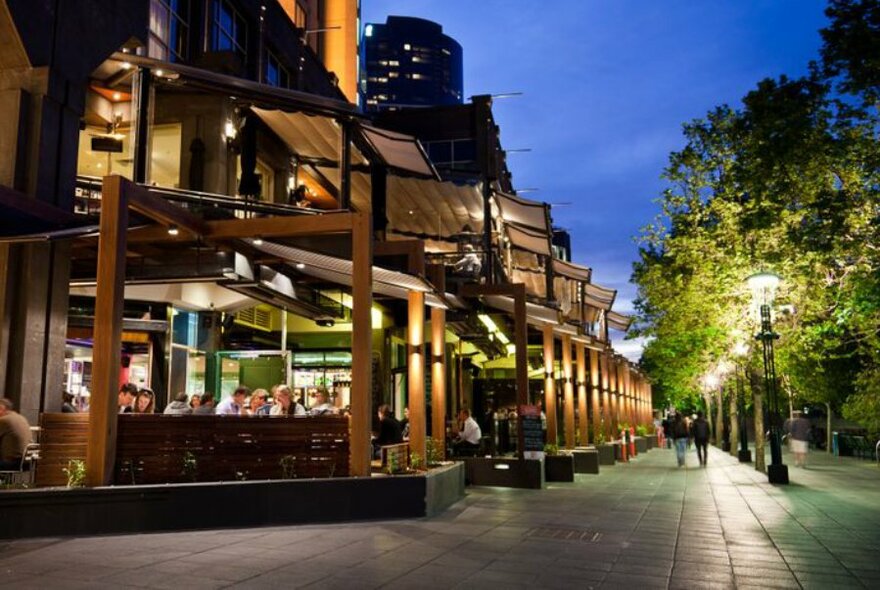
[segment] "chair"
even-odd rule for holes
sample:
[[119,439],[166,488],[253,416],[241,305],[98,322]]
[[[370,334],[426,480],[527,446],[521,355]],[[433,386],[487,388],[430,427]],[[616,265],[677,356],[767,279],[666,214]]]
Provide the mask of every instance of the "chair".
[[39,460],[40,448],[39,443],[29,443],[25,448],[22,456],[20,465],[18,470],[8,470],[0,471],[0,482],[11,485],[20,484],[28,486],[33,484],[35,470],[37,461]]

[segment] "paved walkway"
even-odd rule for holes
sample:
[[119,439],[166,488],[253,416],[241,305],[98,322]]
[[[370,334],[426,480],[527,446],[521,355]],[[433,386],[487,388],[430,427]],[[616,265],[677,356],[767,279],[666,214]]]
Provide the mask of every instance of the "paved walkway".
[[[868,463],[813,455],[809,470],[791,469],[791,486],[772,488],[763,475],[712,448],[708,468],[699,469],[692,451],[686,468],[676,469],[673,451],[653,450],[631,464],[605,468],[599,476],[579,476],[575,484],[553,484],[543,491],[470,488],[467,498],[437,518],[405,521],[28,541],[0,544],[0,587],[29,588],[270,588],[468,588],[750,588],[880,588],[880,469]],[[193,506],[193,510],[232,509],[228,507]]]

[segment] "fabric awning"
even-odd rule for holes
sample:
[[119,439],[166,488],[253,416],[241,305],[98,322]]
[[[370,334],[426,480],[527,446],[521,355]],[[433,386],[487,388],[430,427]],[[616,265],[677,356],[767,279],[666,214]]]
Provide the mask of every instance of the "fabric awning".
[[418,140],[411,136],[361,124],[359,127],[363,138],[367,141],[388,167],[435,179],[439,178],[430,161],[419,144]]
[[632,323],[633,319],[632,317],[613,311],[608,311],[606,314],[606,319],[608,327],[620,331],[627,331]]
[[596,307],[607,311],[610,310],[616,297],[616,290],[600,286],[593,283],[585,283],[585,302]]
[[[567,322],[560,323],[558,310],[549,307],[527,302],[526,307],[527,324],[540,328],[552,324],[555,333],[569,335],[573,340],[584,344],[589,348],[593,348],[597,350],[604,350],[603,346],[595,341],[595,339],[587,335],[579,334],[577,325]],[[483,301],[488,305],[496,309],[512,314],[514,313],[514,297],[503,295],[487,295],[482,297]]]
[[508,224],[506,227],[507,235],[513,247],[528,251],[540,255],[547,256],[551,256],[550,241],[548,234],[519,227],[514,225]]
[[[342,139],[342,128],[332,117],[305,114],[301,112],[289,112],[281,110],[252,107],[252,111],[268,126],[301,158],[319,163],[339,162]],[[430,161],[418,142],[414,137],[355,122],[352,128],[372,151],[374,156],[391,169],[404,173],[434,179],[439,178]],[[351,164],[356,165],[368,164],[367,157],[353,144],[351,154]]]
[[553,259],[553,270],[554,274],[578,281],[590,282],[592,274],[592,269],[569,262],[557,259]]
[[502,218],[506,223],[510,223],[549,235],[551,231],[546,204],[507,194],[499,191],[495,191],[495,198]]
[[[292,265],[305,265],[301,268],[296,266],[296,272],[345,286],[352,286],[353,265],[352,261],[277,243],[263,241],[261,245],[250,244],[255,248],[267,254],[286,260]],[[379,267],[373,265],[373,289],[375,293],[407,301],[409,291],[419,291],[425,293],[425,303],[433,307],[448,308],[446,302],[438,295],[427,281],[412,275]]]

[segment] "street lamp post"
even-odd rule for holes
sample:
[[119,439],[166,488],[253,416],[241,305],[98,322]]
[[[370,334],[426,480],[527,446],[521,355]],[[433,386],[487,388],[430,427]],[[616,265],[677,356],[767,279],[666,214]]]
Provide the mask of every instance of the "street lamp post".
[[748,345],[742,342],[734,347],[733,354],[736,359],[737,402],[739,440],[740,448],[738,454],[739,461],[746,463],[751,462],[751,452],[748,447],[748,441],[746,421],[746,415],[745,396],[743,378],[743,371],[742,360],[748,355]]
[[776,274],[763,272],[752,275],[747,279],[748,286],[752,291],[755,304],[758,308],[760,321],[760,331],[755,338],[762,343],[765,388],[768,404],[768,412],[770,433],[771,463],[767,469],[769,483],[780,484],[789,484],[788,470],[782,461],[781,439],[779,426],[778,413],[779,407],[775,367],[774,342],[779,337],[772,329],[771,307],[780,278]]

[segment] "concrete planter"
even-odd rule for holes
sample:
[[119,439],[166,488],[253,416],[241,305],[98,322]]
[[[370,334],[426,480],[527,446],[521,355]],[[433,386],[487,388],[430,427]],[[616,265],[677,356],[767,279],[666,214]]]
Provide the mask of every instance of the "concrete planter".
[[[220,528],[265,526],[420,517],[435,514],[463,496],[464,465],[459,463],[421,474],[386,477],[360,477],[302,480],[273,480],[106,487],[73,489],[53,488],[0,492],[0,539],[59,536],[74,536]],[[234,510],[194,509],[193,506],[235,506]]]
[[594,448],[577,448],[573,451],[574,467],[575,473],[598,474],[600,463],[598,450]]
[[611,444],[614,450],[614,456],[616,461],[624,462],[624,454],[625,450],[623,445],[620,441],[616,441]]
[[561,482],[573,482],[575,470],[573,456],[569,454],[561,454],[553,456],[545,456],[545,473],[546,481]]
[[614,445],[606,443],[596,445],[596,449],[599,454],[599,461],[600,465],[611,466],[615,465],[616,456]]
[[647,445],[647,449],[650,450],[654,449],[656,446],[656,435],[651,434],[651,435],[646,436],[645,441],[646,439]]
[[636,451],[638,453],[646,453],[648,449],[648,443],[645,437],[636,436],[634,439]]
[[470,485],[533,489],[542,489],[544,482],[544,468],[543,461],[526,459],[527,460],[475,457],[463,459],[465,463],[466,483]]

